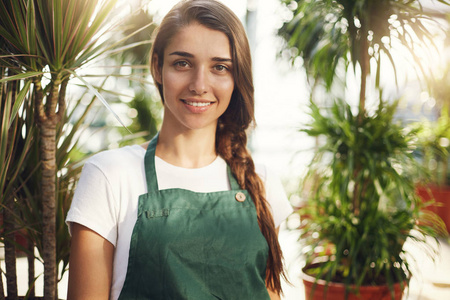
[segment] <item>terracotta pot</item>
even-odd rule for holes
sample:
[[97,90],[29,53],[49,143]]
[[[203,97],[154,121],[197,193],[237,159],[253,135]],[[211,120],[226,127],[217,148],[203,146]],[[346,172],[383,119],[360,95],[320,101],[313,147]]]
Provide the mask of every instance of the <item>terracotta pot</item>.
[[[22,249],[27,249],[28,245],[28,241],[27,234],[26,230],[22,229],[18,229],[14,234],[14,239],[16,243],[22,247]],[[16,246],[16,254],[19,256],[25,256],[26,254],[25,252],[20,249],[20,247]],[[2,231],[0,232],[3,236],[3,226],[4,228],[3,221],[3,214],[0,213],[0,228],[2,228]]]
[[435,200],[435,204],[427,208],[437,214],[444,222],[446,226],[448,232],[450,233],[450,186],[444,186],[442,187],[430,185],[431,186],[418,186],[416,189],[418,195],[425,201],[429,201],[433,199]]
[[[305,288],[305,299],[310,300],[346,300],[345,295],[345,285],[341,283],[334,283],[332,282],[328,283],[328,287],[326,287],[326,280],[317,280],[317,284],[314,286],[316,279],[313,277],[303,273],[303,281]],[[359,295],[350,293],[347,298],[347,300],[392,300],[391,296],[391,292],[388,286],[361,286],[359,290]],[[396,283],[398,284],[394,284],[394,300],[401,300],[403,295],[405,284]],[[314,294],[311,293],[314,288]]]

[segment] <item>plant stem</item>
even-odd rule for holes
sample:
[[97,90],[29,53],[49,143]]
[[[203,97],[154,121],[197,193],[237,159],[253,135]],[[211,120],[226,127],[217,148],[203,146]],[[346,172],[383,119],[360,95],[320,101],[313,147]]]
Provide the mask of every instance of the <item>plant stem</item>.
[[41,181],[42,193],[43,233],[42,231],[43,251],[42,255],[44,262],[44,299],[52,300],[55,299],[56,281],[56,240],[55,236],[56,232],[56,213],[55,209],[56,179],[56,161],[55,157],[56,147],[56,125],[51,122],[47,122],[40,125],[41,131],[41,144],[40,148],[42,167],[42,176]]
[[33,299],[35,296],[35,264],[34,247],[34,243],[30,240],[32,239],[28,239],[28,243],[27,248],[28,252],[27,254],[28,270],[28,274],[29,298]]
[[4,224],[5,240],[4,242],[6,274],[8,299],[17,299],[18,295],[17,286],[16,255],[15,238],[15,222],[13,214],[14,208],[14,197],[7,197],[5,202],[4,215]]
[[[5,240],[4,239],[5,262],[7,289],[8,299],[17,299],[18,295],[16,261],[16,254],[15,237],[16,231],[14,211],[14,195],[7,195],[4,200],[3,217]],[[7,139],[9,145],[14,145],[17,135],[17,126],[13,126],[8,129],[9,133]],[[10,86],[11,90],[11,98],[15,101],[17,94],[17,82],[11,82]]]
[[37,97],[36,102],[39,107],[35,107],[38,111],[41,139],[40,149],[41,157],[40,156],[42,175],[41,181],[42,193],[42,215],[43,221],[42,244],[43,244],[42,257],[44,261],[44,299],[48,300],[52,300],[56,299],[56,279],[57,275],[56,260],[56,133],[56,126],[58,119],[56,109],[59,98],[59,90],[61,83],[59,75],[52,77],[50,91],[46,98],[45,109],[42,104],[42,98],[39,100],[39,89],[37,89]]
[[[368,52],[368,42],[366,34],[365,26],[362,26],[360,30],[364,33],[361,34],[360,47],[360,57],[361,79],[360,93],[359,104],[359,109],[357,119],[357,128],[354,130],[358,130],[362,125],[364,117],[366,113],[365,109],[367,77],[370,72],[370,58]],[[355,166],[355,170],[353,175],[355,182],[355,186],[353,194],[353,211],[356,216],[358,216],[360,211],[360,199],[364,197],[365,188],[363,187],[361,192],[360,182],[357,178],[360,174],[361,166]]]
[[368,41],[366,35],[362,34],[361,41],[360,55],[361,79],[360,93],[359,102],[358,125],[361,125],[365,112],[366,91],[367,77],[370,71],[370,58],[368,52]]

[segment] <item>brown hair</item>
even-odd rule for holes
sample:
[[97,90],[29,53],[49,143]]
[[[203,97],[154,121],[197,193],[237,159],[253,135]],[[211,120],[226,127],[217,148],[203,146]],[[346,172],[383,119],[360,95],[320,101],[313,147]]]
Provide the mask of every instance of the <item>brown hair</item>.
[[[157,73],[163,66],[165,48],[180,29],[192,23],[198,23],[210,29],[217,30],[226,34],[229,40],[233,64],[232,70],[235,86],[229,106],[225,112],[219,119],[216,134],[216,151],[227,163],[235,176],[241,188],[248,190],[253,200],[257,212],[259,227],[269,246],[269,254],[266,272],[266,285],[275,292],[281,293],[281,276],[286,277],[283,269],[282,254],[279,244],[271,211],[265,197],[264,187],[260,177],[256,174],[253,160],[246,146],[247,142],[246,130],[254,121],[254,91],[252,75],[251,56],[248,40],[241,22],[231,10],[221,3],[213,0],[187,0],[179,3],[166,15],[156,32],[150,55],[152,60],[151,71],[153,78],[157,78]],[[155,81],[163,102],[162,85]]]

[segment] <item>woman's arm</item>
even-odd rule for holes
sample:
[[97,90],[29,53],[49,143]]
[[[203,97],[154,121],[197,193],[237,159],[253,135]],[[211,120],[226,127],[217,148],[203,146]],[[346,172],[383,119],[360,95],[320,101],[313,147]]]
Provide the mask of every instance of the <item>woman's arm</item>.
[[271,300],[279,300],[281,299],[279,295],[277,293],[273,292],[272,291],[268,289],[269,295]]
[[[281,299],[279,295],[268,288],[267,287],[269,295],[271,300],[279,300]],[[276,229],[277,237],[279,233],[279,227],[277,227]]]
[[71,223],[71,230],[72,236],[69,269],[68,296],[67,300],[76,300],[80,299],[87,300],[93,299],[98,300],[105,299],[109,299],[112,277],[113,261],[114,247],[111,243],[95,232],[84,226],[77,223]]

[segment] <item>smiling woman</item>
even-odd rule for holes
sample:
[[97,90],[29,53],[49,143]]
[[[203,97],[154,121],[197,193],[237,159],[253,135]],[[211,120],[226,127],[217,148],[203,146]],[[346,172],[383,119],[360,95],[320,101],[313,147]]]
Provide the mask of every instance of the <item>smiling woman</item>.
[[262,166],[255,166],[246,146],[247,138],[246,131],[254,121],[254,101],[250,49],[242,24],[232,11],[219,2],[211,0],[187,0],[179,3],[168,13],[157,30],[151,53],[151,72],[164,105],[164,116],[160,131],[149,143],[98,153],[85,164],[67,219],[72,235],[68,299],[278,299],[281,292],[280,280],[284,275],[281,252],[277,236],[278,226],[292,211],[280,182]]
[[[234,87],[234,81],[232,72],[232,61],[230,51],[230,44],[226,35],[222,32],[210,29],[198,23],[194,23],[184,28],[177,33],[164,51],[163,64],[159,65],[158,53],[154,55],[153,60],[155,79],[162,91],[162,98],[164,102],[165,108],[162,130],[183,132],[187,129],[201,129],[215,133],[218,119],[225,111],[229,104]],[[208,48],[203,45],[210,45]]]

